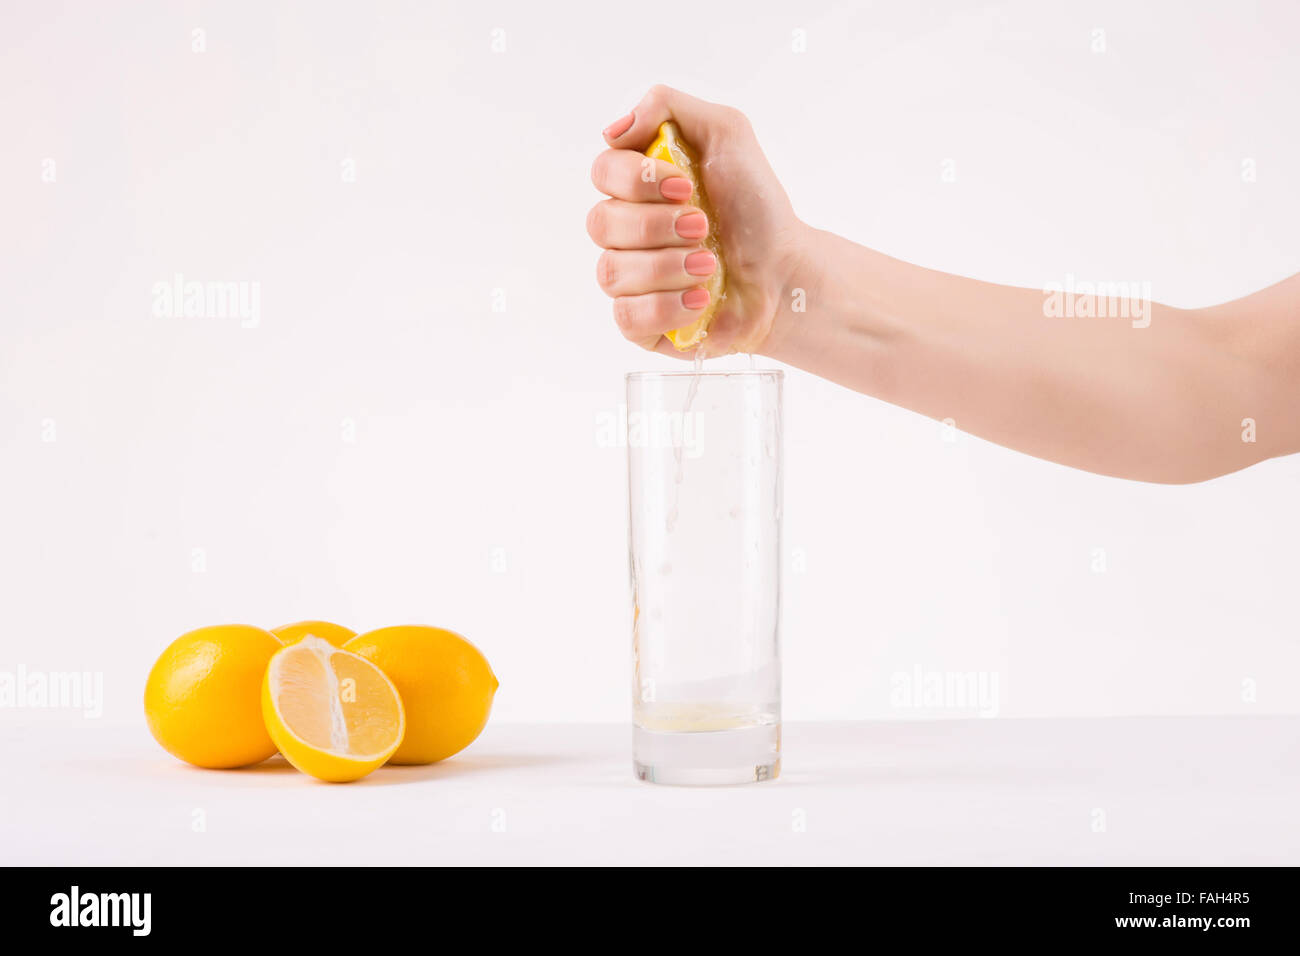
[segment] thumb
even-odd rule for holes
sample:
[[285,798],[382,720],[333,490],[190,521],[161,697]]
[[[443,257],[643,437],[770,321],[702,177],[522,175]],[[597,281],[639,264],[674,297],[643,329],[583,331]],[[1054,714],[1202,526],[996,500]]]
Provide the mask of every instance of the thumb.
[[663,85],[656,85],[649,90],[631,113],[632,121],[628,126],[626,116],[604,130],[605,141],[613,148],[643,151],[654,139],[661,124],[670,119],[676,121],[688,143],[701,153],[708,153],[711,147],[733,124],[732,118],[737,112],[730,107],[705,101]]

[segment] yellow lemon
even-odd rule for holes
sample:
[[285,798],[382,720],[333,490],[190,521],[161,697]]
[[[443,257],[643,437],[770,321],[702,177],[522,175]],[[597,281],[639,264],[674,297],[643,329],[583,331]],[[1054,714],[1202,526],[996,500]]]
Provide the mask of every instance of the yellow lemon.
[[324,639],[334,646],[341,647],[350,639],[355,636],[355,632],[348,628],[327,621],[304,621],[273,628],[271,632],[285,645],[294,644],[309,635]]
[[710,324],[726,293],[726,270],[717,220],[703,186],[698,159],[692,148],[687,144],[675,122],[669,120],[661,125],[657,137],[645,152],[646,156],[671,163],[679,168],[692,185],[692,194],[688,203],[701,209],[708,218],[709,229],[702,245],[714,254],[717,264],[714,273],[706,279],[703,287],[709,292],[710,300],[692,324],[667,332],[666,336],[678,351],[686,351],[699,345],[707,335]]
[[172,755],[203,768],[231,768],[258,763],[277,751],[263,723],[260,702],[261,684],[270,659],[283,646],[270,632],[244,624],[201,628],[178,637],[160,656],[148,676],[143,700],[148,725],[155,739]]
[[376,664],[395,684],[406,711],[407,727],[405,738],[390,760],[399,764],[423,764],[445,759],[464,749],[479,735],[487,721],[498,682],[484,656],[465,638],[449,630],[420,626],[396,626],[371,631],[353,638],[344,647]]
[[262,688],[262,715],[270,735],[282,753],[296,768],[318,779],[333,782],[346,782],[360,779],[387,761],[402,741],[405,725],[403,704],[393,683],[373,664],[318,637],[307,636],[275,653],[267,669]]

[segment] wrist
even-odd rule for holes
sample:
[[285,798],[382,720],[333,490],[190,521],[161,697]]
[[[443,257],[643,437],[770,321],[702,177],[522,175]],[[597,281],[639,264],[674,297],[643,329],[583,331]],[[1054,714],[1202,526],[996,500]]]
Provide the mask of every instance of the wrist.
[[813,302],[821,301],[825,280],[825,266],[828,255],[827,242],[837,237],[798,221],[784,266],[779,272],[776,304],[770,330],[757,352],[788,364],[797,364],[791,360],[800,351],[800,342],[808,333],[808,315]]
[[792,266],[786,273],[781,301],[771,331],[762,349],[763,355],[854,389],[889,401],[897,398],[902,363],[915,360],[910,323],[901,321],[904,306],[899,291],[908,284],[897,274],[900,263],[836,235],[802,225]]

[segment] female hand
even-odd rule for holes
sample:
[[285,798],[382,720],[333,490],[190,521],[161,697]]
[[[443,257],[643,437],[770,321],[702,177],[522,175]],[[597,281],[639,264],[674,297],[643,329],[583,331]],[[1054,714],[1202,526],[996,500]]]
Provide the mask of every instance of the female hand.
[[586,229],[603,250],[597,265],[597,283],[613,299],[614,318],[623,335],[645,348],[680,357],[692,357],[694,352],[677,352],[663,333],[690,324],[709,301],[703,283],[716,267],[713,255],[701,245],[709,227],[703,213],[689,204],[690,182],[674,165],[643,156],[664,121],[673,119],[699,158],[699,175],[716,216],[728,276],[725,298],[701,347],[708,356],[740,351],[761,353],[783,309],[788,313],[788,288],[806,232],[761,150],[745,116],[733,108],[706,102],[664,86],[655,86],[632,112],[609,126],[603,136],[611,148],[600,154],[592,166],[592,181],[607,197],[589,212]]

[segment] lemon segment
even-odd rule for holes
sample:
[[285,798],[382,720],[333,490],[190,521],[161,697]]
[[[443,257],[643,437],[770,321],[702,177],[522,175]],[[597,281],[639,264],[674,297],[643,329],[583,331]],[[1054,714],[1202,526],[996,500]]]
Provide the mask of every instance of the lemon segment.
[[670,120],[661,124],[657,137],[645,152],[648,157],[668,162],[679,168],[684,176],[692,183],[693,191],[687,204],[695,206],[705,213],[708,219],[709,230],[702,245],[714,254],[717,264],[715,271],[703,284],[710,297],[709,302],[691,324],[667,332],[666,336],[678,351],[687,351],[699,345],[707,335],[710,324],[726,293],[726,271],[718,225],[703,185],[698,158],[683,138],[677,124]]
[[269,631],[247,625],[225,625],[201,628],[180,636],[161,653],[147,678],[143,705],[150,731],[161,746],[179,759],[203,768],[226,769],[260,763],[275,753],[276,748],[262,720],[259,691],[269,662],[282,645]]
[[355,632],[343,626],[324,621],[308,620],[273,628],[271,632],[285,645],[296,643],[306,636],[314,636],[325,640],[336,647],[341,647],[350,639],[355,636]]
[[405,713],[396,686],[373,664],[318,637],[307,636],[275,653],[267,669],[262,688],[262,714],[271,738],[287,760],[304,773],[328,782],[346,782],[360,779],[387,761],[400,745],[405,731]]
[[344,648],[374,663],[390,678],[400,694],[406,713],[407,725],[404,740],[390,759],[394,764],[426,764],[445,759],[464,749],[477,738],[487,723],[498,682],[482,652],[462,636],[446,629],[420,626],[399,626],[378,629],[356,636]]

